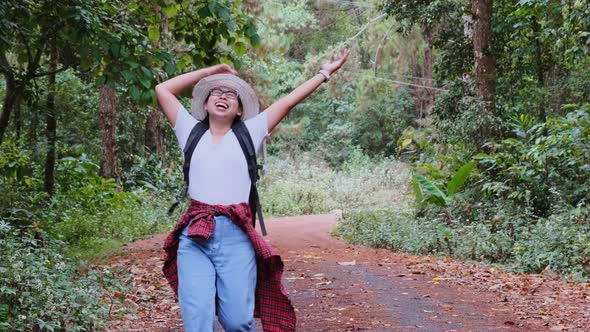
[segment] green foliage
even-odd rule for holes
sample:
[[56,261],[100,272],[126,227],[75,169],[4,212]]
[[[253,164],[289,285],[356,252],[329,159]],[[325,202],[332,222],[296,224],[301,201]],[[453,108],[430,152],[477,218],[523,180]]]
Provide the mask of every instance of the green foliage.
[[502,137],[508,130],[507,126],[501,118],[494,114],[490,114],[483,111],[483,107],[481,103],[475,96],[475,87],[473,81],[467,80],[465,81],[455,81],[450,84],[447,93],[441,95],[437,100],[432,110],[435,117],[438,140],[441,144],[459,146],[461,150],[473,150],[469,153],[474,153],[480,149],[492,137]]
[[169,202],[162,199],[162,193],[153,193],[149,186],[133,186],[134,191],[124,191],[114,180],[107,180],[97,175],[98,166],[92,158],[84,154],[79,157],[64,157],[57,162],[55,192],[51,197],[42,191],[42,173],[28,150],[10,140],[5,140],[0,151],[0,183],[5,191],[0,198],[0,331],[6,331],[42,329],[53,330],[92,331],[104,328],[108,307],[104,300],[105,283],[111,285],[113,276],[108,271],[87,274],[79,271],[79,258],[95,257],[115,250],[125,243],[151,234],[168,230],[175,220],[165,215]]
[[345,240],[355,243],[417,254],[442,254],[465,259],[504,263],[516,271],[537,273],[547,269],[563,273],[578,278],[587,278],[590,272],[588,265],[590,258],[590,242],[587,223],[589,214],[587,207],[581,207],[556,214],[549,218],[540,220],[537,224],[520,227],[518,233],[514,234],[508,229],[497,229],[493,223],[479,223],[471,224],[457,219],[453,224],[449,224],[438,217],[417,217],[412,210],[397,209],[377,210],[363,210],[346,213],[338,225],[337,234]]
[[507,199],[524,208],[531,207],[537,216],[547,216],[556,208],[562,204],[574,206],[587,199],[590,192],[590,170],[588,157],[590,153],[590,115],[587,106],[571,112],[564,117],[550,118],[543,122],[538,122],[525,114],[513,119],[513,129],[516,137],[506,139],[489,145],[494,153],[477,155],[477,158],[486,169],[484,182],[482,188],[487,194]]
[[76,264],[69,259],[62,256],[63,242],[55,240],[46,243],[35,238],[34,234],[39,235],[39,232],[29,228],[19,230],[0,220],[0,300],[0,331],[28,331],[35,330],[52,331],[57,330],[80,331],[93,331],[106,328],[104,323],[108,313],[108,304],[103,302],[101,285],[111,276],[103,272],[93,272],[81,277],[75,270]]
[[[414,184],[414,188],[416,192],[416,197],[419,198],[423,201],[429,201],[435,204],[443,206],[450,204],[450,198],[444,193],[434,184],[427,179],[419,173],[414,173],[414,180],[418,185]],[[424,190],[420,189],[423,188]]]
[[590,229],[589,224],[590,210],[585,206],[581,206],[574,209],[559,212],[546,219],[541,220],[524,231],[514,245],[515,259],[515,268],[521,271],[528,271],[539,272],[545,269],[564,272],[577,277],[588,277],[590,273]]
[[[343,219],[339,222],[336,234],[345,240],[354,243],[375,247],[384,248],[406,252],[420,254],[428,253],[428,248],[434,244],[432,242],[433,238],[432,229],[419,224],[411,211],[397,210],[394,213],[388,210],[370,210],[345,213]],[[419,228],[423,230],[420,233],[415,231]]]
[[28,207],[44,197],[44,194],[34,192],[34,182],[37,182],[34,176],[35,169],[31,162],[31,153],[18,144],[10,140],[5,140],[2,144],[0,150],[0,186],[4,189],[0,201],[0,219],[3,219],[13,225],[24,226],[32,225],[35,221],[34,214],[34,210]]
[[413,186],[418,204],[421,204],[425,202],[430,202],[440,206],[446,206],[452,203],[452,195],[453,197],[465,182],[476,165],[476,162],[469,162],[461,167],[452,177],[447,184],[447,192],[445,193],[435,184],[419,173],[414,173]]
[[295,215],[303,213],[309,213],[313,214],[326,213],[336,209],[342,210],[386,207],[392,204],[405,204],[407,197],[402,193],[409,177],[409,173],[404,165],[397,161],[388,159],[376,160],[365,155],[359,150],[354,150],[350,159],[338,170],[331,168],[322,158],[309,153],[299,153],[294,159],[286,155],[272,156],[266,163],[267,170],[261,179],[260,190],[262,207],[268,215]]
[[475,168],[476,164],[475,162],[469,162],[461,167],[453,176],[449,182],[447,186],[447,195],[452,196],[456,193],[465,182],[474,168]]
[[413,127],[407,127],[402,133],[400,137],[397,141],[398,147],[397,151],[400,156],[405,159],[416,160],[425,162],[431,159],[435,152],[432,131],[428,128],[417,129]]
[[363,150],[372,155],[393,155],[397,146],[397,142],[403,131],[412,124],[414,116],[414,101],[408,90],[403,88],[392,92],[390,84],[385,84],[381,81],[370,81],[374,77],[369,76],[359,83],[357,90],[356,107],[353,116],[355,139]]

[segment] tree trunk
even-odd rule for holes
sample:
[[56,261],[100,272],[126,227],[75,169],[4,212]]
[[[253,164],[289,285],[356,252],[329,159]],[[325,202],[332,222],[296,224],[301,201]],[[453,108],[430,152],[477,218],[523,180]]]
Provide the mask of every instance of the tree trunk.
[[157,109],[153,109],[150,113],[146,122],[145,129],[145,138],[144,136],[145,145],[150,151],[157,152],[162,159],[163,157],[164,150],[163,147],[162,131],[159,124],[161,117],[161,112]]
[[[161,117],[161,111],[157,108],[151,111],[146,121],[144,136],[144,144],[150,151],[158,153],[162,161],[164,160],[164,146],[162,129],[159,124]],[[168,18],[166,14],[159,5],[155,5],[153,10],[160,15],[160,26],[159,26],[161,38],[157,39],[153,43],[154,48],[159,49],[162,45],[162,39],[165,39],[168,35]]]
[[27,144],[32,148],[33,157],[36,158],[38,157],[38,148],[37,144],[38,140],[37,134],[39,123],[39,112],[38,101],[34,98],[29,100],[28,105],[31,115],[31,121],[30,121],[26,140]]
[[116,177],[116,154],[117,150],[116,139],[116,98],[115,91],[105,84],[100,87],[99,116],[99,121],[102,156],[100,172],[100,175],[106,178],[112,178]]
[[493,0],[472,0],[473,30],[473,41],[475,64],[475,79],[477,95],[484,103],[484,110],[488,112],[494,112],[495,104],[496,71],[495,64],[495,58],[492,52],[492,16]]
[[[543,46],[541,40],[541,29],[540,25],[537,21],[537,19],[534,15],[531,19],[532,20],[531,24],[535,38],[535,43],[536,65],[538,85],[542,89],[545,85],[545,67],[543,61]],[[544,102],[539,106],[540,114],[541,121],[546,122],[546,107],[548,107],[544,100],[547,98],[543,98]]]
[[18,82],[8,75],[5,74],[6,82],[6,93],[5,98],[3,104],[2,114],[0,116],[0,145],[2,142],[5,134],[9,124],[10,116],[19,96],[20,92],[19,86]]
[[22,95],[19,94],[16,101],[15,100],[14,113],[14,123],[16,135],[17,140],[20,140],[21,136],[22,126],[22,122],[21,105]]
[[[433,37],[433,33],[431,29],[424,29],[425,36],[426,40],[426,46],[424,50],[424,54],[423,75],[424,80],[420,84],[424,85],[428,87],[432,87],[433,83],[432,79],[433,75],[433,54],[432,49]],[[434,104],[434,94],[432,89],[425,88],[424,91],[425,100],[424,101],[424,106],[426,113],[430,110]]]
[[[419,119],[423,118],[423,101],[421,88],[413,86],[409,88],[411,93],[414,98],[415,110],[415,119]],[[419,65],[415,56],[410,57],[410,64],[412,71],[414,77],[419,77],[421,74],[421,69]],[[417,82],[414,78],[412,83],[416,83],[420,84],[422,82]]]
[[[371,68],[371,56],[370,54],[364,38],[357,38],[358,51],[360,58],[360,65],[361,69],[367,69]],[[356,16],[357,22],[361,27],[363,23],[364,16],[359,11],[355,13],[350,13],[355,16]]]
[[[48,88],[46,106],[47,106],[46,123],[47,153],[45,165],[44,184],[44,188],[47,193],[52,194],[54,186],[54,174],[56,154],[56,137],[57,127],[55,102],[56,86],[56,74],[54,73],[49,75],[48,80]],[[57,68],[57,49],[55,45],[52,45],[50,51],[49,72],[55,72]]]

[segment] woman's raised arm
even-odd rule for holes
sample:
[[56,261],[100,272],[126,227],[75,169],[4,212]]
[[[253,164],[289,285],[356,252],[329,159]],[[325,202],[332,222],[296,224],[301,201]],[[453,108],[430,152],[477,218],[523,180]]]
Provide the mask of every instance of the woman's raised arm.
[[[324,74],[319,73],[296,88],[291,93],[275,102],[264,111],[267,112],[268,131],[270,132],[287,115],[291,109],[315,91],[327,78]],[[346,50],[336,56],[337,60],[333,62],[322,65],[321,68],[326,74],[331,75],[339,69],[346,61],[350,52],[349,50]]]
[[170,79],[157,85],[155,88],[156,95],[159,103],[170,124],[174,127],[175,125],[177,112],[180,106],[180,102],[176,96],[186,89],[195,85],[201,79],[214,74],[228,73],[237,75],[237,72],[230,66],[226,64],[221,64],[210,67],[183,74]]

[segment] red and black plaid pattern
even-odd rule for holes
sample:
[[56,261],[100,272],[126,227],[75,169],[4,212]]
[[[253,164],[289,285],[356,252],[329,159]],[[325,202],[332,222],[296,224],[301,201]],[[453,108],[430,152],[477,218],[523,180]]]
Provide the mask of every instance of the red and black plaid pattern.
[[257,270],[257,280],[254,316],[261,319],[264,331],[276,332],[289,331],[295,331],[296,321],[294,309],[281,282],[284,266],[280,256],[273,250],[255,230],[251,222],[251,211],[248,203],[244,203],[227,206],[217,205],[209,205],[192,199],[187,211],[180,218],[176,226],[166,239],[164,246],[166,256],[163,268],[164,275],[176,295],[178,293],[177,254],[179,239],[183,229],[193,220],[189,227],[188,237],[207,240],[212,236],[215,225],[214,215],[226,215],[248,235],[253,245],[256,254]]

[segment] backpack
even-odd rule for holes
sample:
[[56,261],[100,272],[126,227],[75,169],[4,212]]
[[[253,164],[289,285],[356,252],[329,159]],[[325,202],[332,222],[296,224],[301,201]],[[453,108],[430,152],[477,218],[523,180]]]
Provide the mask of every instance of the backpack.
[[[252,139],[246,126],[240,119],[236,118],[232,126],[232,131],[234,132],[247,161],[249,177],[251,181],[251,185],[249,197],[249,203],[251,211],[253,227],[255,227],[256,219],[256,214],[258,216],[262,233],[265,237],[267,235],[259,199],[257,188],[257,182],[259,178],[259,171],[262,167],[257,164],[256,153]],[[201,138],[209,128],[209,120],[207,115],[204,120],[197,123],[190,132],[187,142],[183,151],[184,155],[184,161],[183,170],[186,187],[183,191],[181,198],[168,210],[169,216],[173,211],[186,196],[189,184],[189,176],[190,162],[194,151]]]

